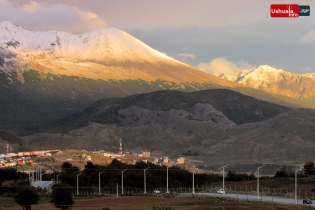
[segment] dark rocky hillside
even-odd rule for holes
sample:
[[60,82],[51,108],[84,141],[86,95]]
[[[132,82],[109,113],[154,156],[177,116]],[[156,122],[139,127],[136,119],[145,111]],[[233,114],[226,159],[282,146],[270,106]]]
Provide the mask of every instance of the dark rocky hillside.
[[315,110],[303,109],[289,110],[265,121],[236,125],[221,112],[214,109],[211,105],[196,104],[190,112],[172,109],[168,111],[158,111],[145,109],[135,106],[120,110],[121,117],[124,118],[123,124],[102,124],[91,121],[87,126],[69,130],[65,133],[53,132],[36,133],[23,137],[23,147],[30,149],[57,148],[62,149],[71,148],[93,150],[102,150],[117,152],[120,137],[123,141],[123,151],[138,152],[146,148],[155,156],[167,156],[171,158],[177,158],[181,156],[197,161],[199,165],[244,164],[259,164],[264,163],[283,164],[285,158],[286,164],[301,164],[314,159],[315,139],[313,133],[315,126]]
[[214,89],[188,93],[177,91],[160,91],[121,98],[103,99],[98,101],[83,111],[53,123],[46,124],[45,129],[23,137],[23,147],[30,150],[47,148],[101,150],[117,152],[119,139],[123,140],[124,151],[137,152],[144,149],[150,150],[152,155],[176,158],[183,156],[197,161],[201,164],[210,165],[217,165],[229,163],[255,164],[268,163],[282,164],[284,155],[288,164],[298,164],[314,159],[315,139],[313,133],[315,126],[315,111],[311,109],[291,109],[255,99],[230,90]]
[[[166,91],[160,91],[135,95],[124,98],[117,98],[103,99],[96,102],[88,108],[81,112],[56,122],[55,126],[61,128],[57,131],[68,131],[77,128],[86,126],[92,122],[109,125],[115,124],[119,126],[129,125],[131,123],[126,120],[126,115],[124,114],[124,110],[133,108],[134,116],[139,117],[134,119],[134,125],[139,125],[145,115],[137,113],[136,107],[139,109],[143,109],[157,114],[161,111],[166,111],[175,110],[184,111],[188,113],[192,113],[197,104],[202,105],[210,105],[214,111],[220,111],[222,115],[236,124],[240,124],[258,122],[274,117],[279,114],[288,110],[288,108],[246,96],[237,92],[225,89],[212,89],[210,90],[206,90],[194,92]],[[208,109],[204,106],[204,112]],[[206,113],[200,113],[201,116]],[[213,118],[212,121],[216,122]]]

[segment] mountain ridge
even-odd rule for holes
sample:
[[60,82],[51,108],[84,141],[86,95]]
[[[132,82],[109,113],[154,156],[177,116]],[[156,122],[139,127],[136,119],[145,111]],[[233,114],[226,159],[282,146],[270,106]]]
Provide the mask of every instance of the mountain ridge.
[[[41,147],[58,147],[62,149],[67,148],[69,144],[76,149],[87,149],[92,150],[99,148],[111,151],[117,147],[119,138],[123,139],[125,151],[131,151],[139,147],[154,151],[161,151],[166,157],[177,158],[188,152],[195,154],[193,160],[202,161],[206,165],[217,164],[226,162],[233,163],[276,163],[283,152],[287,154],[287,161],[306,161],[314,157],[313,149],[315,148],[313,132],[315,111],[310,109],[290,109],[258,100],[230,90],[215,89],[188,93],[169,91],[161,91],[121,98],[100,100],[81,112],[58,121],[47,129],[23,137],[25,147],[31,149],[37,149]],[[47,141],[40,143],[42,139]]]
[[267,65],[262,65],[251,69],[243,70],[233,75],[223,74],[219,75],[219,77],[224,78],[230,81],[240,84],[267,92],[286,96],[303,101],[314,100],[315,96],[314,90],[315,86],[315,73],[297,74],[293,74],[284,70],[280,69],[276,69]]
[[0,69],[6,72],[17,72],[20,80],[23,81],[22,72],[29,69],[34,69],[43,72],[48,72],[56,74],[106,80],[111,79],[143,79],[147,81],[154,81],[158,79],[180,83],[181,82],[214,82],[226,86],[239,86],[237,84],[220,79],[210,74],[173,59],[160,52],[153,49],[124,31],[118,29],[112,28],[97,29],[90,32],[79,34],[72,34],[64,32],[55,31],[41,32],[35,32],[27,30],[10,22],[0,22],[0,57],[1,62]]

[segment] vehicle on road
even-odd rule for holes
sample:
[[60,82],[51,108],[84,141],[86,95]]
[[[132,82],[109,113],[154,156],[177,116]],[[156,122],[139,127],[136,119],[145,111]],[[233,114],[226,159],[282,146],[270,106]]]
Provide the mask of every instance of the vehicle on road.
[[313,203],[312,199],[308,198],[304,198],[306,199],[303,199],[303,204],[313,204]]
[[154,191],[155,194],[160,194],[160,190],[156,189]]
[[217,194],[225,194],[225,193],[224,189],[219,189],[218,191],[217,189]]

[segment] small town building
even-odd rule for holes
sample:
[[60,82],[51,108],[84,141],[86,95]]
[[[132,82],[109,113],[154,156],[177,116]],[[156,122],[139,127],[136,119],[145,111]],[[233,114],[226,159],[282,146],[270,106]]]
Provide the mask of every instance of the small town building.
[[179,157],[178,159],[177,157],[177,164],[184,164],[185,163],[185,159],[183,157]]
[[141,151],[138,156],[141,157],[150,157],[150,151],[146,150],[145,151]]

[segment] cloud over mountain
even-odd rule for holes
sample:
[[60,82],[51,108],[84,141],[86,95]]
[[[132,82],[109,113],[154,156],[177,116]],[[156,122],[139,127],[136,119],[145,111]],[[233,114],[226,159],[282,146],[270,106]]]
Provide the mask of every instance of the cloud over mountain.
[[34,30],[50,30],[53,28],[57,30],[60,30],[72,32],[79,32],[101,28],[107,26],[106,22],[100,18],[97,14],[89,11],[84,10],[78,7],[65,4],[51,4],[43,2],[38,4],[37,1],[31,1],[22,5],[12,3],[11,1],[5,0],[0,0],[0,20],[9,20],[18,23],[24,27]]
[[219,57],[219,58],[214,59],[208,63],[203,63],[203,62],[197,65],[197,68],[203,70],[212,74],[214,74],[218,75],[224,73],[228,74],[232,74],[236,73],[245,68],[253,67],[252,66],[252,65],[242,60],[242,61],[235,62],[229,61],[223,57]]

